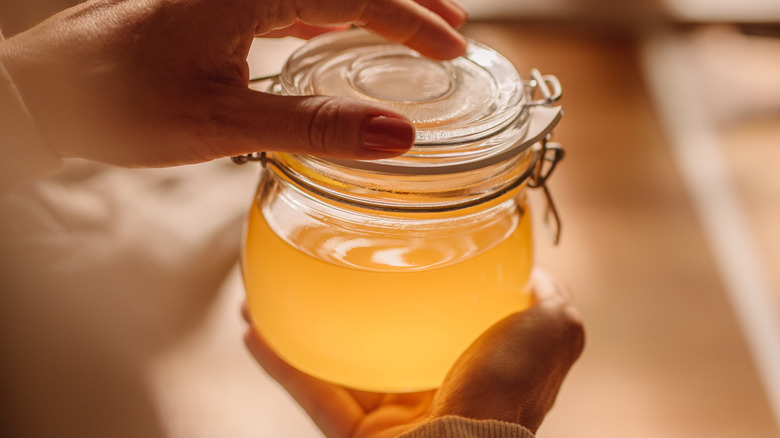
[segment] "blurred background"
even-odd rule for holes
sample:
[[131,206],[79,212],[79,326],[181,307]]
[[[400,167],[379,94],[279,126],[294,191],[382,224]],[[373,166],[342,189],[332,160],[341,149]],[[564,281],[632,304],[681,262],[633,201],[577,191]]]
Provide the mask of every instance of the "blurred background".
[[[553,137],[568,153],[549,184],[563,221],[562,243],[553,248],[538,226],[538,263],[571,285],[586,322],[587,346],[538,435],[542,437],[642,437],[780,438],[780,78],[780,3],[776,0],[546,0],[461,0],[473,16],[463,33],[504,53],[525,77],[532,67],[557,76],[562,84],[564,117]],[[291,400],[253,362],[243,348],[239,309],[243,292],[236,265],[241,223],[257,180],[257,168],[221,162],[175,169],[127,170],[74,161],[61,173],[28,189],[3,207],[3,251],[11,251],[19,230],[38,235],[46,252],[69,246],[66,239],[77,239],[84,250],[62,270],[68,296],[40,290],[25,297],[2,297],[3,388],[8,430],[24,430],[19,436],[312,437],[321,436]],[[75,1],[38,1],[38,7],[1,0],[0,23],[6,38]],[[249,59],[254,75],[276,73],[299,40],[258,41]],[[39,210],[74,215],[67,238]],[[541,219],[544,198],[532,192],[537,219]]]

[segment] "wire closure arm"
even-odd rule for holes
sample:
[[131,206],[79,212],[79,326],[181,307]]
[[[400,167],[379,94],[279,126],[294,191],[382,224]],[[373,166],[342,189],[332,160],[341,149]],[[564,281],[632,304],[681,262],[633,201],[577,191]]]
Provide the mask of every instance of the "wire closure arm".
[[531,188],[541,188],[545,196],[546,202],[546,208],[544,216],[545,228],[549,238],[554,245],[558,244],[560,240],[562,225],[558,211],[546,182],[557,165],[564,158],[564,150],[560,144],[549,142],[549,135],[540,142],[538,157],[534,162],[535,171],[530,178],[528,185]]

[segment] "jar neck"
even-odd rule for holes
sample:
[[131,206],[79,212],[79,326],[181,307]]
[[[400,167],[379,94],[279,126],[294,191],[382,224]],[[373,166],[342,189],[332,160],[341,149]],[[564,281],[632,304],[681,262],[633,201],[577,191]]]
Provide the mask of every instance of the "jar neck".
[[534,154],[529,151],[520,156],[491,167],[454,174],[428,175],[386,174],[363,170],[339,168],[330,163],[298,156],[282,154],[273,154],[269,157],[270,171],[310,196],[363,209],[393,212],[413,212],[422,213],[461,210],[505,199],[527,184],[532,169],[531,162]]
[[334,160],[310,156],[271,152],[260,158],[266,168],[307,194],[324,199],[371,210],[409,212],[441,212],[468,208],[491,202],[499,202],[533,181],[545,160],[543,143],[561,116],[560,108],[536,107],[530,120],[520,120],[498,134],[477,142],[460,145],[416,146],[404,156],[390,160],[364,161]]

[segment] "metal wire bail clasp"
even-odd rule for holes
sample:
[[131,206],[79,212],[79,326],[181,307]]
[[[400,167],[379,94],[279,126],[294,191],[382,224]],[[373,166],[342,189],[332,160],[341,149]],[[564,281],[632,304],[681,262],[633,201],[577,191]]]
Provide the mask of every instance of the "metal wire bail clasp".
[[231,157],[231,160],[236,164],[244,164],[250,161],[259,161],[263,169],[266,165],[268,159],[265,152],[256,152],[248,154],[235,156]]
[[560,144],[549,142],[550,135],[548,135],[538,143],[538,159],[536,160],[534,172],[531,174],[528,186],[532,188],[541,188],[545,196],[547,205],[544,216],[545,228],[552,243],[557,245],[560,241],[561,229],[561,222],[559,214],[551,195],[550,191],[546,183],[556,166],[564,157],[564,150]]
[[525,85],[530,88],[532,92],[536,90],[542,95],[542,99],[530,102],[529,105],[534,106],[538,106],[542,105],[546,106],[550,106],[560,99],[562,92],[562,88],[558,79],[553,75],[542,75],[540,71],[534,68],[530,71],[531,79],[532,80],[525,82]]

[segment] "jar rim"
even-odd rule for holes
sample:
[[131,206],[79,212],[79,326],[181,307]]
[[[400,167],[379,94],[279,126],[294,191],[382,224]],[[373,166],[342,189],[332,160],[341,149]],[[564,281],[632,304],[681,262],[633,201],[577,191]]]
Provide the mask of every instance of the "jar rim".
[[327,95],[351,97],[381,103],[407,116],[415,124],[417,149],[469,143],[495,134],[520,118],[528,100],[524,82],[511,62],[496,51],[476,41],[468,40],[465,53],[460,57],[446,61],[438,61],[426,58],[410,48],[394,43],[361,29],[325,33],[310,40],[291,55],[283,67],[275,92],[287,95]]

